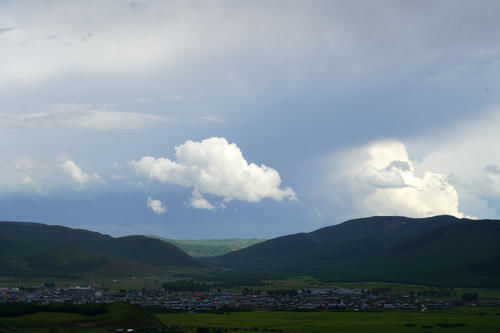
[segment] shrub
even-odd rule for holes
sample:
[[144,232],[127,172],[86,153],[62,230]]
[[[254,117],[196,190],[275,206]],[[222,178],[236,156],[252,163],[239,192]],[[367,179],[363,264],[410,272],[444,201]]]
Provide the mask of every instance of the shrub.
[[0,304],[0,317],[14,317],[34,313],[38,311],[38,307],[36,305],[28,303],[2,303],[4,304]]

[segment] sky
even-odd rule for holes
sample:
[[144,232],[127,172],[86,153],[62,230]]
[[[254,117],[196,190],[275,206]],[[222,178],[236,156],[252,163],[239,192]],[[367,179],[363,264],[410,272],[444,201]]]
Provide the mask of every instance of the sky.
[[251,237],[268,238],[298,232],[306,232],[354,218],[376,215],[432,216],[444,214],[477,219],[500,217],[500,2],[494,1],[275,1],[26,1],[0,0],[0,221],[31,221],[93,230],[113,235],[145,234],[184,239]]

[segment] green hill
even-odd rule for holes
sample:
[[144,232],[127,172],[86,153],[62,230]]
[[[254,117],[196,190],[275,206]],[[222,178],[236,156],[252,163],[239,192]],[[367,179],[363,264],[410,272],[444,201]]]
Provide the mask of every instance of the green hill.
[[[500,221],[459,219],[449,216],[437,216],[432,218],[416,219],[401,217],[373,217],[353,220],[311,232],[284,236],[265,241],[236,239],[226,240],[172,241],[191,253],[200,257],[227,251],[240,247],[251,245],[219,256],[199,258],[214,269],[210,269],[217,281],[244,277],[248,279],[285,278],[296,276],[311,275],[324,281],[389,281],[446,286],[479,287],[500,287]],[[105,277],[135,275],[162,275],[176,266],[200,267],[200,262],[174,245],[163,240],[142,236],[113,237],[90,231],[33,223],[11,222],[0,222],[0,276],[29,277]]]
[[432,218],[416,219],[401,217],[375,217],[353,220],[307,233],[285,236],[270,240],[219,257],[204,259],[209,263],[232,269],[242,274],[273,278],[310,274],[323,280],[340,281],[352,281],[369,280],[405,282],[451,286],[500,287],[500,221],[490,220],[479,221],[455,218],[450,216],[437,216]]
[[39,276],[72,277],[87,275],[97,276],[101,275],[114,276],[161,271],[169,266],[181,265],[185,266],[198,265],[198,262],[176,246],[154,239],[143,236],[130,236],[117,238],[90,231],[35,223],[13,222],[0,222],[0,275],[7,276]]
[[185,240],[171,239],[153,236],[149,237],[157,238],[168,243],[175,245],[193,257],[204,257],[219,256],[227,253],[245,248],[264,241],[264,239],[243,239],[239,238],[229,239],[214,239],[192,240]]

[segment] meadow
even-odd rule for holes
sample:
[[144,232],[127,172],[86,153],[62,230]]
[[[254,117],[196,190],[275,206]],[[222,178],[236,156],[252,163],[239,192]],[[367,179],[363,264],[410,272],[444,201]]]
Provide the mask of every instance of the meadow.
[[307,332],[361,333],[439,332],[462,333],[497,333],[500,329],[500,307],[480,308],[464,307],[447,310],[424,312],[389,311],[381,312],[297,312],[265,311],[235,312],[220,314],[198,313],[182,313],[150,314],[135,306],[117,303],[110,306],[109,312],[103,315],[92,316],[70,313],[41,312],[14,317],[0,317],[0,333],[13,332],[39,333],[43,332],[58,333],[99,333],[120,328],[136,328],[136,332],[179,332],[192,333],[203,332],[207,333],[266,332],[303,333]]
[[389,312],[278,312],[261,311],[220,314],[206,314],[194,313],[172,314],[159,314],[155,315],[166,325],[179,325],[187,327],[201,327],[224,328],[231,330],[248,330],[256,332],[276,331],[283,332],[304,332],[367,333],[373,333],[430,332],[436,332],[463,333],[467,332],[474,333],[496,333],[500,331],[500,308],[461,308],[450,311],[421,312],[405,312],[401,311]]
[[[106,312],[93,315],[87,315],[76,313],[44,311],[15,316],[0,317],[0,332],[27,332],[31,333],[40,332],[60,333],[67,332],[86,332],[91,333],[104,332],[116,329],[126,329],[128,328],[141,329],[162,327],[163,325],[155,316],[145,311],[140,307],[124,303],[114,303],[106,305]],[[74,305],[75,309],[85,307],[88,305]]]

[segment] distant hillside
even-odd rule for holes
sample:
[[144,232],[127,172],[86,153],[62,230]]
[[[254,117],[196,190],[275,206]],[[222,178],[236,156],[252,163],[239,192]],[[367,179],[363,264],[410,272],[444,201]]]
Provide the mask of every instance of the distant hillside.
[[168,243],[175,245],[193,257],[206,257],[217,256],[245,248],[264,241],[264,239],[241,239],[237,238],[233,239],[215,239],[193,240],[183,240],[171,239],[153,236],[149,237],[157,238]]
[[432,218],[416,219],[401,217],[375,217],[352,220],[309,233],[302,233],[275,238],[219,257],[204,259],[209,263],[229,268],[241,273],[262,277],[283,277],[293,275],[311,274],[323,280],[342,281],[369,280],[409,282],[450,286],[483,286],[500,287],[500,221],[492,220],[479,221],[455,218],[450,216],[437,216]]
[[[500,221],[459,219],[449,216],[437,216],[432,218],[416,219],[401,217],[374,217],[353,220],[311,232],[284,236],[265,241],[247,240],[175,241],[187,250],[198,256],[224,251],[253,242],[258,243],[220,256],[198,259],[218,269],[213,270],[215,279],[221,280],[243,277],[251,279],[282,278],[304,275],[312,275],[324,281],[390,281],[447,286],[500,287]],[[161,240],[143,236],[130,236],[117,238],[90,231],[34,223],[12,222],[0,222],[0,276],[49,277],[102,277],[161,274],[168,272],[174,266],[199,266],[200,262],[174,245]]]
[[34,223],[16,222],[0,222],[0,275],[25,276],[58,276],[65,277],[105,275],[109,276],[135,274],[160,271],[174,265],[198,265],[198,262],[176,246],[154,239],[143,236],[131,236],[116,238],[98,233],[85,230]]

